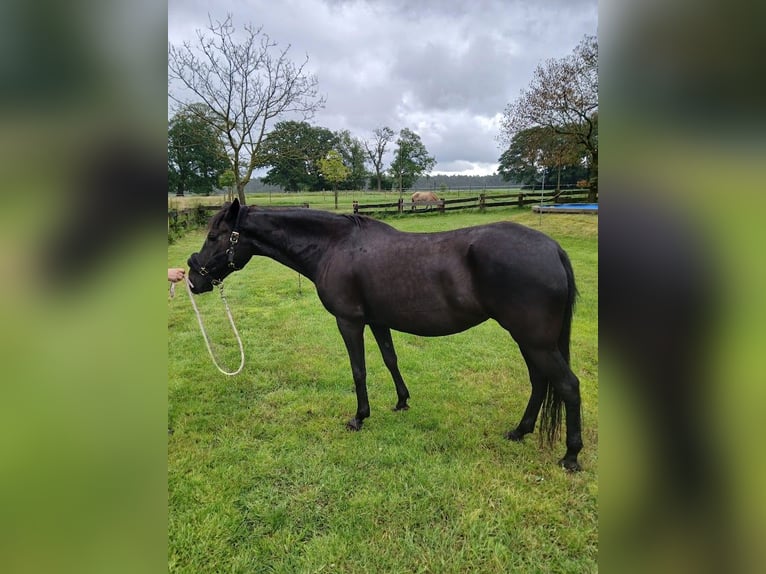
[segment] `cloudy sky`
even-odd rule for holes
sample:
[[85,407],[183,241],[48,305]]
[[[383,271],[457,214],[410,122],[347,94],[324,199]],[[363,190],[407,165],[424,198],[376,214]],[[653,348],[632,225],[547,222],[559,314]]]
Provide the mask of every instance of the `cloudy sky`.
[[168,0],[168,41],[174,44],[195,39],[195,30],[206,28],[209,14],[216,21],[230,13],[237,28],[248,22],[258,26],[282,47],[291,46],[289,54],[295,62],[309,55],[309,69],[318,76],[320,93],[326,96],[327,104],[310,123],[334,130],[348,129],[355,137],[370,139],[375,128],[387,126],[397,132],[405,127],[417,132],[437,164],[431,173],[491,175],[497,168],[499,120],[506,105],[517,98],[521,89],[529,86],[535,66],[548,58],[558,58],[568,55],[585,34],[597,34],[598,0],[312,0]]

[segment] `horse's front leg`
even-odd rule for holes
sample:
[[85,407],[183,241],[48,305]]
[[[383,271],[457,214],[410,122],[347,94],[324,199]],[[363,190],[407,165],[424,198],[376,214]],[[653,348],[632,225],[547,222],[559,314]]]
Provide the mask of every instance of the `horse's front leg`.
[[366,385],[366,371],[364,347],[364,323],[335,318],[349,355],[357,399],[357,411],[354,417],[346,424],[350,430],[360,430],[364,419],[370,416],[370,410]]

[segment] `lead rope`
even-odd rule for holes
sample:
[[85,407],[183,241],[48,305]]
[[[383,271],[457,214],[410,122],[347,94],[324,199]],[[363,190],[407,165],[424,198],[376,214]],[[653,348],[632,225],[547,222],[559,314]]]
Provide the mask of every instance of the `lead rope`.
[[201,316],[195,301],[191,288],[191,283],[187,276],[185,279],[187,291],[196,315],[202,333],[206,344],[207,349],[216,368],[222,373],[226,375],[231,376],[238,374],[244,367],[245,358],[242,341],[236,327],[226,299],[224,295],[223,287],[223,283],[219,283],[220,295],[224,304],[225,310],[239,346],[241,361],[237,370],[232,372],[226,371],[220,367],[215,357],[207,334],[204,327]]

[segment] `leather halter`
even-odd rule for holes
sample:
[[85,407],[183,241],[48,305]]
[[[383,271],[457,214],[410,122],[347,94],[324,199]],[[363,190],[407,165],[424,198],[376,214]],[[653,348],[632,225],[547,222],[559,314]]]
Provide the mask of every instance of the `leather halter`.
[[[241,269],[236,267],[234,260],[235,250],[240,235],[239,230],[244,216],[248,210],[243,206],[239,211],[234,228],[229,237],[229,246],[224,253],[227,259],[227,267],[233,271]],[[214,285],[222,282],[224,278],[216,278],[211,275],[211,270],[218,266],[210,264],[215,262],[220,256],[213,257],[205,267],[199,263],[199,253],[193,253],[187,262],[190,268],[194,271],[203,276],[210,277]]]

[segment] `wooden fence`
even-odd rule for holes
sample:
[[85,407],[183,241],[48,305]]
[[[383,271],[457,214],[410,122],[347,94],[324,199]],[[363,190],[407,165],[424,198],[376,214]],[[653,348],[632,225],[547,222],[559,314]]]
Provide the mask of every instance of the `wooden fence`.
[[[394,202],[361,204],[356,200],[352,202],[354,214],[379,215],[407,214],[428,212],[439,213],[456,210],[473,209],[484,210],[497,207],[536,205],[548,203],[575,203],[588,201],[588,189],[571,189],[557,192],[553,190],[520,190],[502,194],[495,194],[483,192],[475,196],[414,203],[403,198]],[[205,224],[212,214],[221,209],[221,205],[200,205],[183,209],[168,209],[168,226],[177,230],[187,229]],[[264,209],[309,208],[308,202],[300,205],[275,205],[263,206]]]
[[[222,208],[222,205],[201,205],[182,209],[168,209],[168,235],[170,243],[190,230],[206,226],[211,216]],[[291,208],[298,209],[310,207],[308,203],[304,203],[299,205],[279,206],[269,206],[263,208],[265,209]]]
[[483,193],[473,197],[452,199],[441,199],[437,201],[416,202],[406,201],[403,197],[395,202],[371,204],[361,204],[357,201],[353,201],[353,213],[358,214],[397,214],[420,213],[427,211],[442,213],[448,211],[467,209],[478,209],[482,211],[489,208],[500,207],[533,205],[543,203],[584,202],[588,201],[588,190],[577,189],[557,192],[553,190],[547,191],[521,191],[498,195]]
[[[182,209],[168,208],[168,216],[169,220],[177,220],[180,218],[186,218],[195,214],[199,214],[207,216],[211,215],[221,209],[223,205],[205,205],[201,204],[196,206]],[[301,204],[284,205],[282,206],[276,205],[260,206],[264,209],[275,209],[298,208],[309,208],[309,203],[303,203]]]

